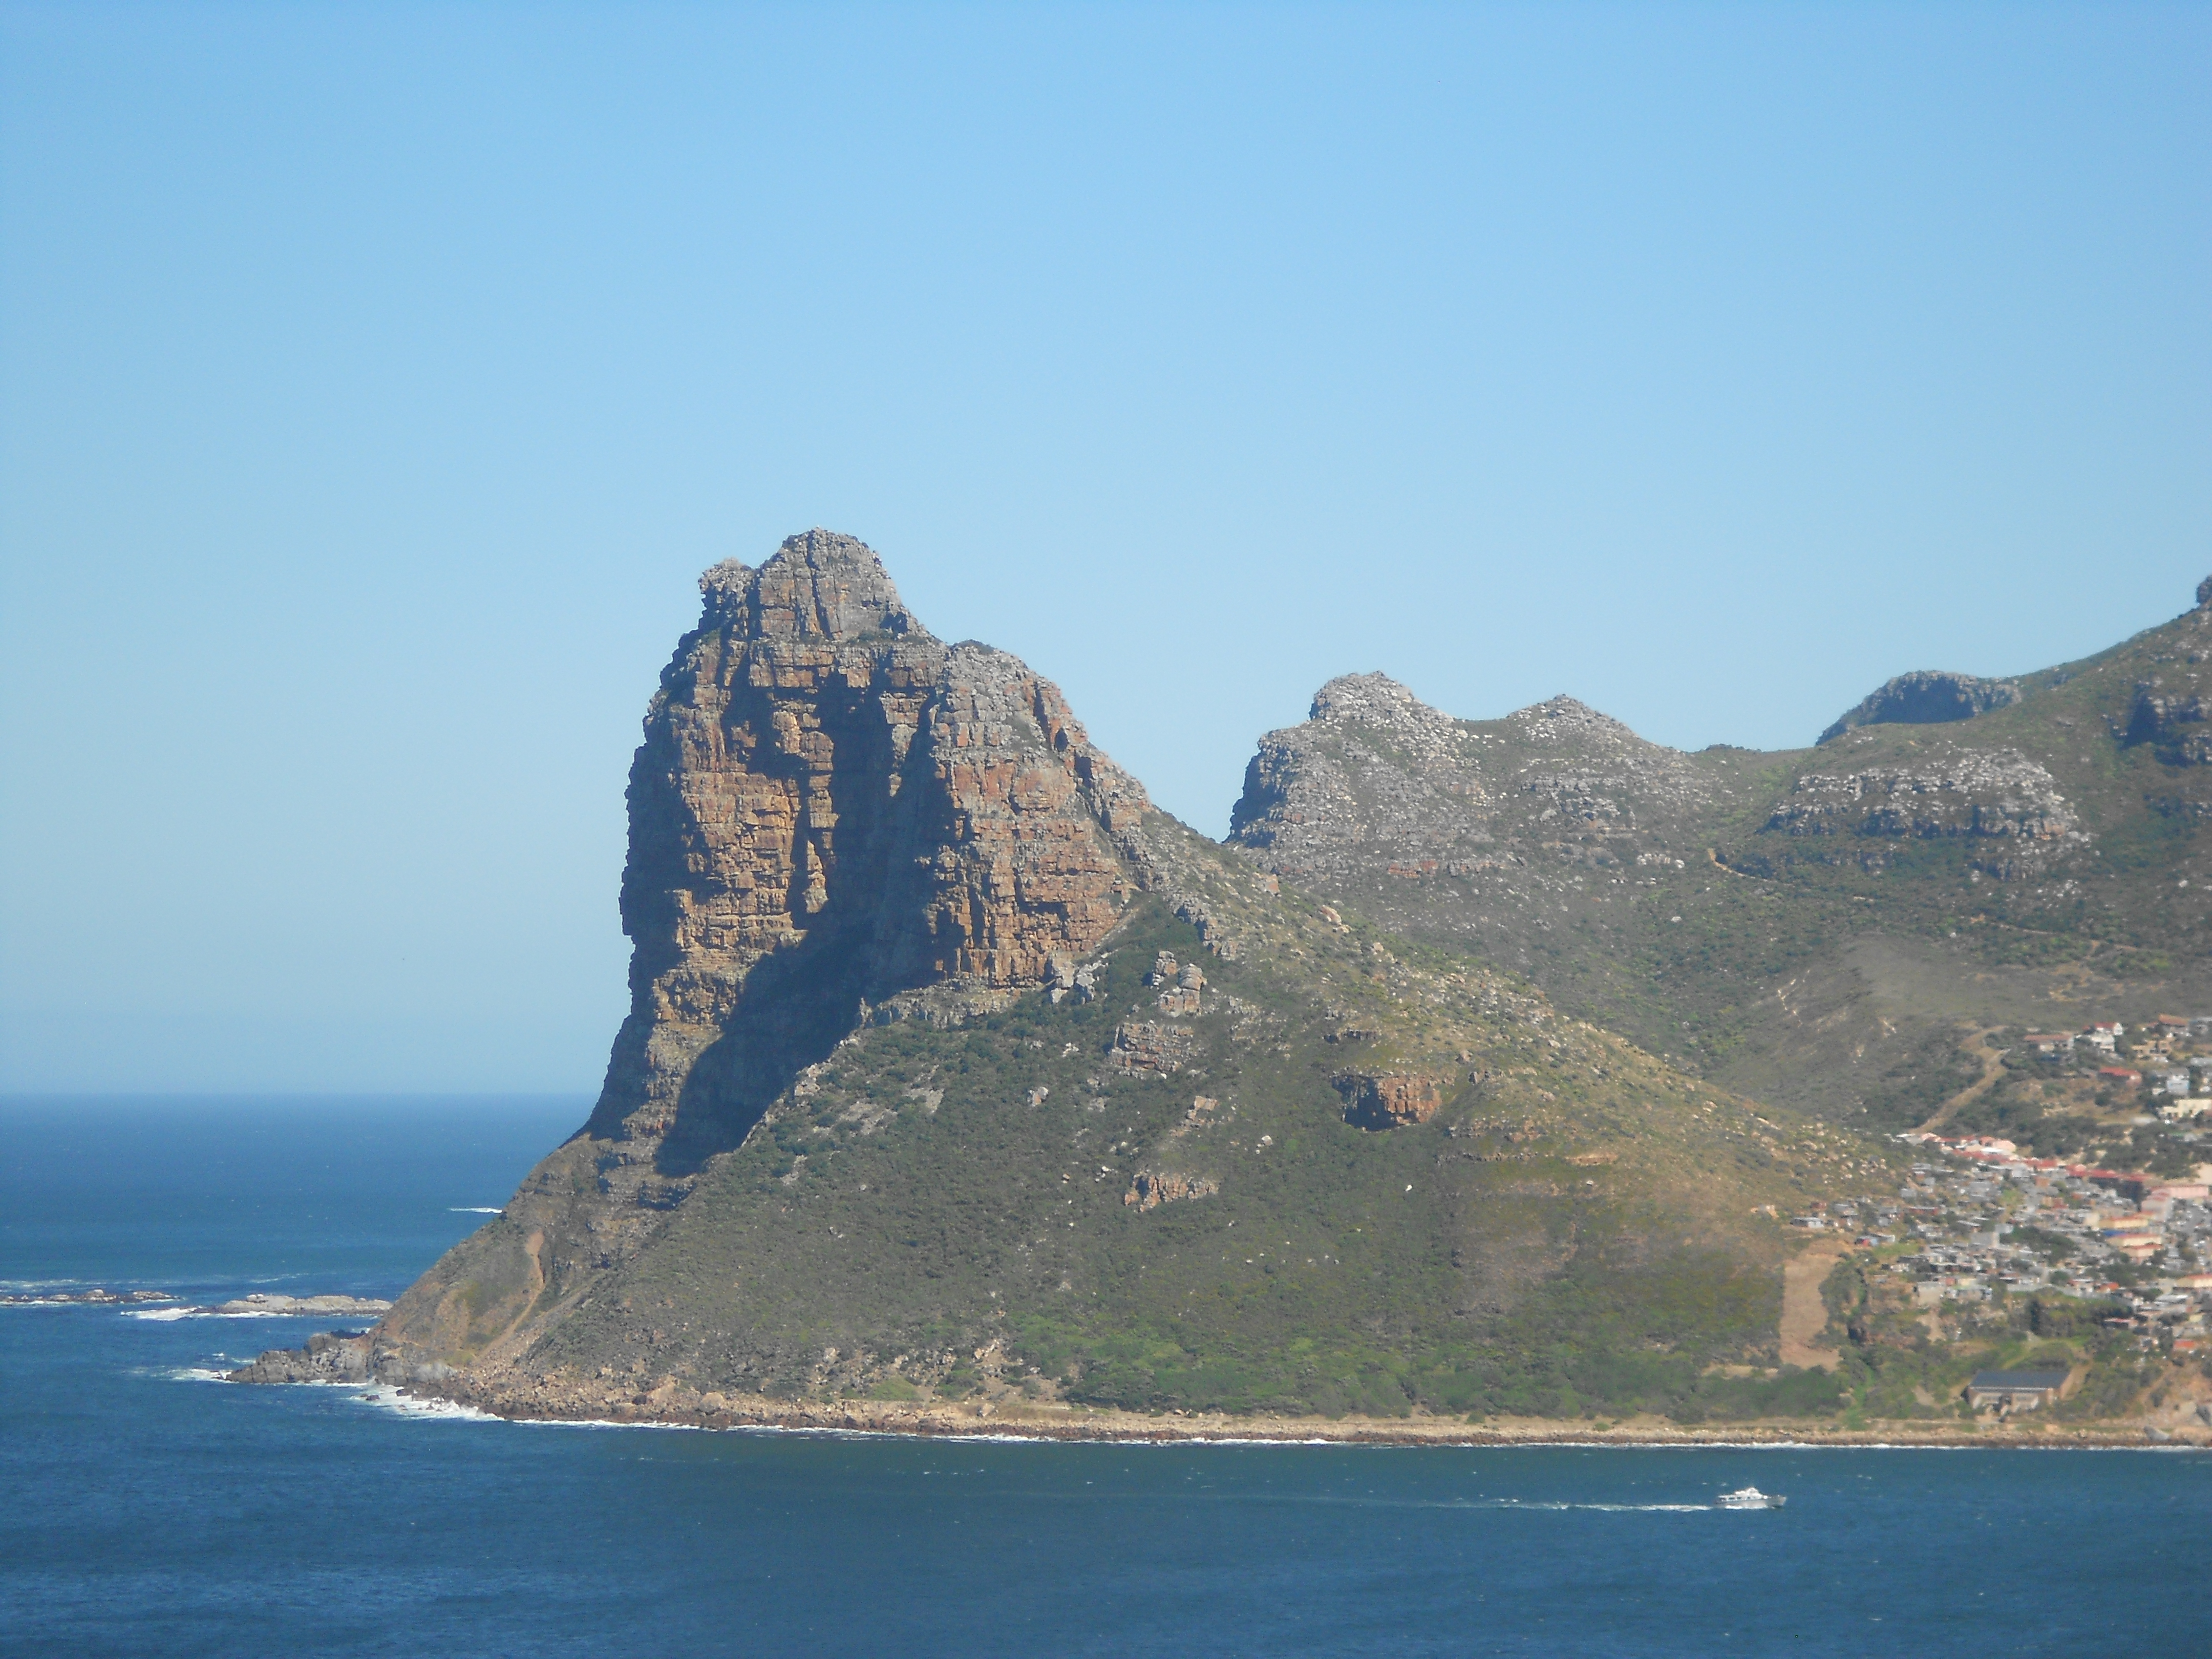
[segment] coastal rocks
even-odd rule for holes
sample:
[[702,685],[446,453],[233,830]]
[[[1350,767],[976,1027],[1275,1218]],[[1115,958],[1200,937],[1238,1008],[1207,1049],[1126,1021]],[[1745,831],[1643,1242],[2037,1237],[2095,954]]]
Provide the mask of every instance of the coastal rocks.
[[1440,1086],[1433,1077],[1415,1072],[1358,1072],[1340,1073],[1332,1081],[1346,1101],[1345,1120],[1364,1130],[1382,1131],[1426,1122],[1436,1115],[1442,1103]]
[[268,1293],[254,1293],[201,1310],[221,1316],[274,1316],[366,1317],[383,1315],[393,1306],[390,1301],[338,1294],[301,1297]]
[[2014,749],[1965,752],[1914,768],[1877,769],[1849,775],[1802,775],[1767,818],[1765,830],[1792,836],[1853,835],[1871,837],[2013,837],[2026,841],[2059,839],[2076,830],[2076,817],[2046,769]]
[[1962,720],[2018,702],[2021,692],[2016,683],[1937,671],[1919,671],[1894,677],[1823,731],[1817,742],[1826,744],[1859,726],[1882,724],[1936,724]]
[[1164,1203],[1215,1196],[1220,1190],[1218,1181],[1213,1177],[1168,1172],[1140,1172],[1135,1176],[1132,1187],[1123,1196],[1123,1205],[1147,1212]]
[[225,1380],[246,1383],[277,1384],[311,1382],[364,1383],[373,1379],[372,1343],[370,1335],[319,1333],[309,1338],[303,1349],[266,1351],[248,1364],[228,1373]]

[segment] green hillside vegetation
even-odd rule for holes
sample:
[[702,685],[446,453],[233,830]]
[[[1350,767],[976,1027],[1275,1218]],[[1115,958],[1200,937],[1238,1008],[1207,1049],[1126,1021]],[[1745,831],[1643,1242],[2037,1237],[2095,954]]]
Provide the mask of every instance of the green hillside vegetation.
[[[1041,993],[958,1030],[910,1022],[867,1027],[799,1085],[740,1149],[719,1159],[649,1251],[600,1280],[530,1349],[530,1368],[799,1397],[960,1398],[988,1371],[1025,1379],[1030,1392],[1104,1406],[1364,1413],[1753,1409],[1791,1400],[1808,1385],[1705,1376],[1717,1364],[1771,1364],[1784,1230],[1765,1212],[1885,1173],[1839,1137],[1784,1132],[1740,1101],[1707,1091],[1608,1035],[1559,1018],[1512,982],[1353,924],[1340,930],[1295,899],[1244,908],[1259,946],[1223,961],[1154,900],[1140,900],[1110,945],[1094,1000],[1054,1004]],[[1119,1073],[1106,1060],[1121,1022],[1156,1017],[1143,977],[1162,950],[1204,964],[1208,983],[1190,1066],[1173,1077]],[[1347,1068],[1423,1067],[1449,1080],[1443,1106],[1429,1123],[1377,1133],[1352,1127],[1335,1079]],[[1126,1201],[1140,1171],[1217,1182],[1218,1192],[1142,1208]],[[498,1256],[499,1225],[483,1234],[478,1264]]]

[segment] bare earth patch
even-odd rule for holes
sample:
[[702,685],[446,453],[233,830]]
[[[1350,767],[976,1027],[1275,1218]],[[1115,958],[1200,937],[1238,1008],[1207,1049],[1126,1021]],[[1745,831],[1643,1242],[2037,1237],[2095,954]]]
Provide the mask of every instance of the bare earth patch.
[[1829,1316],[1820,1293],[1822,1285],[1838,1261],[1849,1252],[1849,1246],[1839,1241],[1814,1243],[1785,1264],[1783,1310],[1780,1323],[1780,1359],[1783,1364],[1833,1370],[1840,1361],[1837,1351],[1813,1346],[1812,1340],[1825,1328]]

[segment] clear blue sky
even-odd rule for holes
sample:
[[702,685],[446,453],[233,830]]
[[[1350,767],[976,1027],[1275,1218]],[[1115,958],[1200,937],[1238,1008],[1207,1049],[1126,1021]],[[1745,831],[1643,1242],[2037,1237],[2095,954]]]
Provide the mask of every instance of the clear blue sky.
[[625,766],[657,669],[696,611],[697,570],[819,523],[868,538],[933,630],[1004,645],[1060,682],[1096,736],[1184,818],[1220,834],[1252,744],[1335,672],[1383,668],[1454,714],[1489,716],[1565,690],[1672,744],[1796,745],[1888,674],[1922,665],[2012,672],[2083,653],[2185,609],[2212,552],[2212,8],[2190,7],[869,8],[94,5],[0,9],[0,1089],[594,1089],[625,994],[616,903]]

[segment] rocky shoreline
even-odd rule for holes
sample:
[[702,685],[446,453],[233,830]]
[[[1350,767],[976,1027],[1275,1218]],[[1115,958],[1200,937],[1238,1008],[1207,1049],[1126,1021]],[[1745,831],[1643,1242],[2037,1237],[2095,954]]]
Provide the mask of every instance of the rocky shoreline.
[[1068,1442],[1327,1443],[1380,1445],[1767,1445],[2015,1449],[2212,1449],[2212,1425],[2166,1431],[2140,1421],[2076,1425],[2015,1418],[1994,1425],[1898,1420],[1850,1430],[1819,1419],[1710,1424],[1690,1427],[1654,1416],[1599,1424],[1531,1418],[1495,1418],[1480,1422],[1417,1413],[1402,1419],[1335,1418],[1209,1413],[1156,1414],[1030,1401],[796,1402],[760,1395],[698,1395],[665,1388],[643,1395],[550,1384],[521,1390],[484,1387],[455,1377],[399,1384],[409,1396],[443,1401],[515,1421],[586,1422],[711,1430],[755,1428],[944,1437],[992,1437]]

